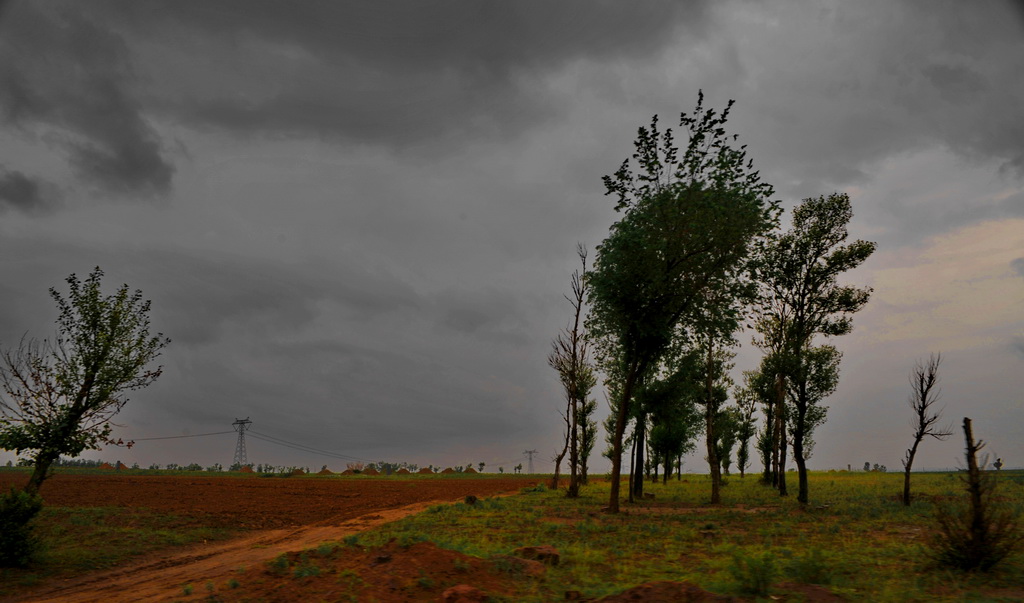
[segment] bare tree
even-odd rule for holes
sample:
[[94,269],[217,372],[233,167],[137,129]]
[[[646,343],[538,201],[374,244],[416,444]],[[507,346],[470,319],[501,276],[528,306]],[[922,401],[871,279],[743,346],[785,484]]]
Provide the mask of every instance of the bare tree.
[[912,424],[915,428],[913,445],[907,451],[903,460],[904,472],[903,504],[909,507],[911,500],[910,487],[911,469],[917,450],[922,440],[927,436],[943,441],[953,433],[951,427],[938,428],[937,424],[941,415],[941,409],[933,412],[932,408],[940,396],[940,391],[937,387],[938,381],[938,369],[941,362],[941,353],[931,355],[926,363],[917,362],[909,377],[913,390],[908,399],[908,403],[915,414]]
[[548,358],[549,365],[555,369],[563,386],[566,402],[566,410],[563,416],[566,425],[564,447],[555,457],[555,470],[551,484],[553,489],[557,489],[560,475],[560,465],[567,452],[569,453],[570,481],[567,496],[577,498],[582,477],[580,454],[586,435],[587,405],[590,392],[597,382],[588,360],[587,344],[581,322],[581,317],[587,292],[586,282],[582,276],[586,271],[587,252],[582,244],[577,243],[577,253],[582,265],[582,270],[574,271],[571,277],[572,296],[565,296],[572,306],[574,311],[572,323],[558,334],[552,344],[552,350]]

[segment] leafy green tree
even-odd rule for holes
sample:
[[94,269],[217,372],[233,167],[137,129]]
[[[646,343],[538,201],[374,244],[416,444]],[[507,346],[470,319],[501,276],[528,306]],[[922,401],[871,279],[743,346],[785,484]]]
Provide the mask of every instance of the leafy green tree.
[[859,240],[846,244],[852,212],[849,196],[841,192],[827,196],[806,199],[793,210],[791,229],[769,241],[763,246],[755,268],[756,278],[762,285],[761,317],[757,324],[765,339],[775,344],[777,375],[786,379],[786,391],[790,393],[793,415],[787,418],[791,428],[793,455],[798,471],[799,486],[798,501],[806,505],[808,498],[805,443],[814,422],[814,386],[821,387],[826,382],[812,383],[815,376],[824,380],[827,373],[829,351],[811,351],[815,335],[838,336],[852,331],[852,314],[860,310],[868,301],[872,289],[840,285],[837,280],[840,275],[862,264],[875,250],[875,243]]
[[101,289],[102,271],[97,266],[84,282],[72,273],[66,280],[69,286],[67,299],[53,287],[49,291],[59,310],[57,335],[54,341],[23,340],[18,348],[0,351],[0,385],[4,389],[0,401],[0,448],[18,451],[34,451],[34,470],[24,490],[33,494],[39,491],[50,467],[61,455],[76,456],[84,450],[111,443],[111,419],[128,401],[127,392],[148,386],[159,377],[162,368],[150,366],[170,340],[159,334],[151,336],[149,332],[150,301],[143,300],[141,291],[130,292],[124,284],[112,295],[103,295]]
[[648,408],[652,425],[649,438],[650,447],[654,456],[663,463],[665,469],[663,477],[665,484],[677,459],[695,448],[695,440],[699,434],[703,419],[695,399],[696,390],[690,378],[694,367],[695,358],[691,356],[675,359],[674,370],[667,376],[646,386],[643,397],[644,403]]
[[[720,113],[704,107],[701,93],[693,115],[683,113],[679,121],[690,141],[681,153],[671,129],[660,132],[656,116],[648,128],[639,128],[632,160],[626,160],[613,176],[603,177],[607,193],[617,197],[616,210],[624,214],[598,249],[593,270],[587,273],[590,309],[587,327],[600,367],[614,384],[616,417],[611,438],[612,473],[609,512],[618,512],[623,436],[633,409],[634,395],[672,343],[678,325],[703,304],[708,293],[732,287],[736,271],[746,261],[752,240],[769,230],[775,223],[777,204],[771,200],[772,186],[762,182],[746,156],[745,147],[731,147],[737,136],[728,136],[724,129],[733,101]],[[633,173],[634,161],[640,172]]]

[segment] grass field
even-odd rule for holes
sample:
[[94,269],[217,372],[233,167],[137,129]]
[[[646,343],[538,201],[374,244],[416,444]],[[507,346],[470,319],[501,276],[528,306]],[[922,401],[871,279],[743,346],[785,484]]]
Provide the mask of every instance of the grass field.
[[[510,600],[545,601],[564,599],[566,591],[578,591],[587,598],[615,593],[642,583],[662,580],[689,581],[715,593],[736,595],[752,600],[776,597],[798,602],[806,593],[800,585],[816,584],[850,601],[1024,601],[1024,552],[1019,551],[991,572],[967,574],[935,566],[928,556],[928,542],[934,532],[934,507],[964,498],[963,486],[956,473],[918,473],[913,476],[914,503],[908,508],[901,504],[902,473],[822,472],[810,474],[811,505],[802,510],[792,497],[782,498],[758,483],[757,476],[729,476],[720,507],[707,505],[710,484],[706,476],[690,475],[666,485],[646,483],[644,489],[655,497],[624,507],[619,515],[605,515],[609,484],[598,479],[583,489],[582,498],[573,500],[542,487],[525,489],[520,495],[430,507],[428,511],[338,542],[331,555],[308,555],[310,574],[340,574],[339,555],[363,553],[393,540],[404,547],[423,542],[483,559],[497,558],[525,545],[552,545],[561,551],[561,562],[540,578],[515,580],[515,592],[504,593]],[[0,570],[0,596],[38,581],[108,567],[139,553],[233,534],[222,526],[203,525],[143,509],[73,508],[51,507],[36,521],[45,546],[40,563],[28,570]],[[1024,472],[1001,472],[1000,502],[1020,514],[1024,508]],[[289,479],[368,479],[361,476],[343,477],[302,476]],[[297,581],[294,574],[265,580]],[[433,476],[404,476],[410,479],[429,479]]]
[[[481,558],[504,554],[519,546],[547,544],[559,548],[563,561],[521,596],[538,601],[561,599],[566,590],[579,590],[588,598],[614,593],[647,581],[687,580],[713,592],[749,596],[787,593],[786,583],[819,584],[848,599],[868,601],[1020,601],[1024,595],[1024,555],[1020,552],[988,574],[965,574],[933,566],[928,557],[927,541],[933,533],[934,499],[947,500],[961,497],[963,489],[956,474],[914,474],[913,487],[918,499],[908,508],[899,503],[903,474],[829,472],[811,474],[811,505],[803,511],[791,497],[783,499],[757,482],[757,477],[729,478],[721,506],[704,505],[710,494],[706,476],[686,476],[686,481],[644,486],[656,499],[623,506],[623,514],[612,516],[598,512],[607,503],[608,483],[598,483],[585,488],[579,500],[566,499],[563,492],[534,491],[521,496],[439,507],[360,536],[360,545],[379,545],[393,538],[406,542],[425,540]],[[1024,507],[1024,473],[1001,474],[1003,502],[1020,512]]]

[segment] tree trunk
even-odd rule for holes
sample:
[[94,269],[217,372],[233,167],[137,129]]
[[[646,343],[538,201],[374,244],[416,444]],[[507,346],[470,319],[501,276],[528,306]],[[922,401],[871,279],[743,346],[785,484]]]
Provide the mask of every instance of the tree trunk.
[[803,443],[801,434],[795,432],[793,443],[793,452],[794,460],[797,466],[798,474],[798,495],[797,500],[802,505],[806,505],[808,501],[808,490],[806,464],[803,455]]
[[560,465],[568,449],[564,448],[555,458],[555,465],[554,472],[550,484],[550,489],[557,490],[559,486],[560,476]]
[[786,458],[788,445],[787,440],[785,423],[783,421],[781,428],[781,435],[779,461],[778,476],[778,487],[780,496],[788,496],[786,477]]
[[776,393],[778,406],[776,410],[776,423],[778,431],[778,462],[776,470],[776,483],[780,496],[788,496],[786,480],[786,457],[788,444],[786,434],[785,405],[785,377],[781,374],[777,376],[776,387]]
[[797,415],[793,438],[794,461],[796,462],[798,473],[798,502],[802,505],[806,505],[809,499],[808,482],[807,478],[806,463],[804,456],[804,438],[806,430],[806,413],[807,407],[805,389],[805,384],[801,382],[797,402]]
[[34,469],[27,484],[24,488],[24,492],[34,495],[38,494],[41,485],[46,478],[52,463],[56,461],[57,456],[51,455],[45,455],[41,453],[34,459]]
[[555,467],[550,486],[551,490],[557,490],[559,486],[560,476],[560,465],[568,450],[571,437],[569,412],[571,412],[572,401],[571,396],[567,404],[567,413],[565,419],[567,427],[565,440],[562,451],[555,457]]
[[567,497],[571,498],[575,498],[579,496],[580,481],[579,460],[579,438],[577,421],[578,417],[578,408],[577,401],[574,396],[570,403],[570,410],[572,414],[572,418],[570,428],[570,482],[567,493]]
[[966,442],[966,455],[968,463],[968,490],[970,495],[972,514],[971,533],[976,543],[986,531],[983,508],[981,475],[976,458],[977,451],[984,445],[979,442],[976,443],[973,439],[971,420],[965,417],[963,423]]
[[910,485],[911,481],[911,467],[918,447],[923,437],[923,436],[916,438],[913,445],[907,452],[907,457],[904,463],[904,473],[903,504],[906,506],[910,506],[911,502],[911,489]]
[[635,458],[636,450],[635,437],[634,437],[629,459],[628,491],[628,503],[634,503],[634,495],[633,484],[635,477]]
[[609,501],[607,509],[608,513],[618,513],[620,508],[619,501],[621,474],[622,444],[631,398],[633,386],[640,368],[637,363],[633,363],[631,369],[627,374],[618,410],[613,447],[611,479]]
[[707,452],[710,471],[711,483],[711,504],[720,504],[720,479],[721,481],[720,467],[714,442],[715,434],[712,420],[708,418],[706,430]]
[[636,435],[635,444],[634,473],[635,477],[632,481],[633,495],[634,499],[643,499],[644,473],[644,459],[646,416],[642,414],[636,418]]

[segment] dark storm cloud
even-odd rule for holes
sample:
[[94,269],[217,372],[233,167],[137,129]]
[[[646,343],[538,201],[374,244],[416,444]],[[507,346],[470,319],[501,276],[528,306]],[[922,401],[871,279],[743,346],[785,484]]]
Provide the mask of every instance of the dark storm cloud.
[[47,188],[45,184],[37,179],[29,177],[17,170],[7,170],[0,165],[0,212],[6,207],[26,211],[31,211],[45,208],[50,205],[50,200],[44,191]]
[[327,267],[310,265],[300,266],[221,255],[212,260],[187,253],[154,253],[146,254],[124,269],[133,282],[149,283],[147,287],[140,286],[149,297],[160,300],[160,311],[168,322],[160,327],[178,343],[191,346],[222,342],[227,330],[242,329],[248,333],[247,337],[273,337],[303,329],[320,314],[318,304],[331,303],[342,309],[349,320],[364,321],[416,306],[418,299],[411,288],[390,276],[358,265],[342,264]]
[[165,193],[170,187],[174,168],[163,155],[159,138],[142,114],[142,108],[132,89],[136,82],[128,48],[118,34],[85,16],[90,10],[61,9],[57,6],[20,2],[10,4],[0,17],[0,112],[5,123],[27,136],[38,136],[63,151],[78,176],[103,192],[138,195]]
[[[962,158],[999,165],[1009,174],[1024,177],[1024,123],[1016,109],[1024,104],[1024,81],[1013,58],[1024,55],[1024,29],[1007,2],[966,3],[951,1],[922,2],[913,0],[891,2],[887,0],[830,4],[812,12],[797,4],[781,2],[762,8],[758,16],[777,23],[771,27],[746,27],[735,32],[747,36],[741,56],[742,69],[733,76],[754,90],[753,97],[739,97],[738,111],[754,116],[749,128],[763,129],[761,149],[771,149],[769,160],[796,183],[788,186],[806,197],[836,186],[863,185],[886,159],[930,148],[945,147]],[[724,4],[723,15],[738,4]]]
[[[571,60],[629,60],[656,55],[682,28],[698,32],[704,19],[704,3],[518,3],[440,2],[369,3],[240,1],[207,3],[107,3],[108,15],[125,31],[145,35],[190,57],[187,74],[180,71],[185,65],[169,65],[168,76],[151,101],[186,123],[223,128],[246,134],[276,132],[398,145],[434,137],[446,139],[469,132],[474,135],[512,135],[558,113],[539,81]],[[159,65],[163,59],[156,54],[148,59]]]

